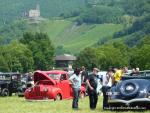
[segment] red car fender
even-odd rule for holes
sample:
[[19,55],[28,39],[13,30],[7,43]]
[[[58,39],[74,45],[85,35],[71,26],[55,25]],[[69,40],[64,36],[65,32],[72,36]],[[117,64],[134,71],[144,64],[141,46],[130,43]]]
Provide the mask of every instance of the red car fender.
[[52,93],[54,100],[58,93],[59,94],[62,96],[62,100],[63,98],[63,94],[61,89],[59,88],[54,87],[54,88],[51,89],[51,95]]
[[86,95],[86,91],[85,87],[81,86],[80,90],[80,94],[83,93],[85,94],[83,95]]

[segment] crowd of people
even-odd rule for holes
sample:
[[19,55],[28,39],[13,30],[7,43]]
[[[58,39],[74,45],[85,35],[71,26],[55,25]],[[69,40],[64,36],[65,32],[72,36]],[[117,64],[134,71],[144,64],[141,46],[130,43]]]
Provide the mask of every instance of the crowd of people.
[[[106,109],[108,106],[108,97],[107,92],[110,88],[114,89],[113,88],[121,79],[124,74],[124,73],[128,73],[128,68],[126,67],[118,69],[116,68],[109,68],[106,73],[107,74],[100,75],[100,70],[97,68],[93,68],[93,69],[92,73],[88,74],[88,72],[84,66],[82,66],[80,70],[80,68],[76,68],[74,71],[74,73],[70,78],[69,80],[71,81],[73,88],[73,92],[74,96],[72,104],[72,108],[74,109],[78,109],[79,94],[80,88],[82,83],[86,83],[86,89],[89,96],[89,106],[91,110],[94,110],[96,108],[98,100],[98,92],[100,88],[99,89],[99,84],[103,85],[102,86],[103,100],[103,109]],[[139,73],[139,68],[136,68],[132,70],[131,75],[137,73]]]

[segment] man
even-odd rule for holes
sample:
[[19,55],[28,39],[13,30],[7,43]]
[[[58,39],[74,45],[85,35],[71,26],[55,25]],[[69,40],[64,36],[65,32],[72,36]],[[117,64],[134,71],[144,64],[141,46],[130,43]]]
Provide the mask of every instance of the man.
[[97,73],[98,75],[99,69],[97,68],[93,68],[93,73],[87,77],[86,84],[87,82],[88,90],[89,97],[90,107],[91,109],[95,109],[97,104],[98,98],[97,91],[96,91],[98,84],[98,78]]
[[108,70],[105,76],[103,77],[102,81],[103,85],[102,83],[103,87],[102,85],[103,99],[103,107],[104,111],[106,108],[107,110],[109,106],[108,103],[108,96],[107,92],[111,87],[112,83],[110,83],[110,80],[113,80],[111,82],[115,81],[114,80],[114,75],[113,77],[114,74],[112,69],[111,68],[109,69]]
[[122,68],[124,69],[119,69],[115,68],[114,71],[115,71],[114,76],[114,80],[112,81],[113,85],[117,84],[122,78],[123,74],[126,73],[127,73],[128,69],[127,71],[127,67]]
[[78,68],[76,68],[73,75],[68,79],[71,81],[73,90],[73,95],[74,95],[72,104],[72,108],[74,109],[78,109],[78,105],[79,95],[81,84],[81,78],[80,69]]
[[85,82],[86,82],[86,78],[88,77],[88,73],[83,65],[82,67],[81,70],[82,68],[81,79],[82,83]]

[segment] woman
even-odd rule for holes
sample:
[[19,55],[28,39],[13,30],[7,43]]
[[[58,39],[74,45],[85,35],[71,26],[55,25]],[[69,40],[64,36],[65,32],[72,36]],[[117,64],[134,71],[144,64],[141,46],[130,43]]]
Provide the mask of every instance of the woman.
[[79,95],[81,84],[81,78],[80,69],[78,68],[76,68],[73,75],[68,79],[70,80],[72,84],[74,99],[73,97],[72,108],[74,109],[78,109],[78,105]]

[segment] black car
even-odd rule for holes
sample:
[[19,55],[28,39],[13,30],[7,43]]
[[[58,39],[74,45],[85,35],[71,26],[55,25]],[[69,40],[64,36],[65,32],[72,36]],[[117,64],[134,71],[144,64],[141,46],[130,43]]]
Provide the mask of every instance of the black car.
[[3,96],[12,96],[12,93],[16,93],[17,92],[17,88],[20,86],[21,82],[21,74],[17,73],[0,73],[0,95]]
[[142,71],[140,72],[135,74],[135,73],[128,74],[128,76],[123,76],[121,81],[114,86],[107,92],[108,96],[108,101],[109,109],[150,109],[150,71]]
[[28,82],[27,77],[23,77],[22,79],[21,77],[21,85],[22,86],[18,87],[17,91],[18,97],[23,97],[24,95],[25,90],[33,86],[34,85],[34,81],[29,81]]

